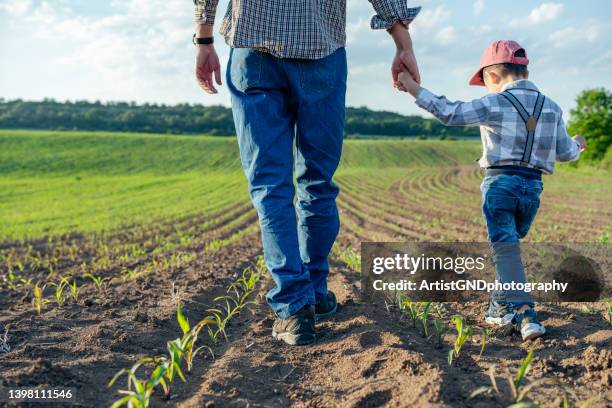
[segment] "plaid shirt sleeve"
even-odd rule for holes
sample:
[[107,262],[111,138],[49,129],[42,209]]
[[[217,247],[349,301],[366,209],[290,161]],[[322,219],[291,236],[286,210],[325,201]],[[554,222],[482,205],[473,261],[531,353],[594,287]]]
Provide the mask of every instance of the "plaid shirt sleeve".
[[437,96],[425,88],[421,88],[415,103],[420,107],[428,111],[446,125],[467,126],[475,126],[487,123],[488,118],[491,110],[491,101],[489,95],[482,98],[467,102],[458,101],[454,102],[450,101],[444,96]]
[[577,142],[572,139],[567,132],[565,124],[561,116],[558,123],[557,128],[556,153],[556,160],[564,162],[569,161],[575,161],[579,159],[580,155],[580,148]]
[[213,25],[215,20],[215,16],[218,3],[218,0],[193,0],[195,8],[195,20],[196,24],[207,25]]
[[371,29],[389,29],[398,21],[412,21],[419,14],[421,7],[408,8],[406,0],[369,0],[372,4],[377,14],[371,18]]

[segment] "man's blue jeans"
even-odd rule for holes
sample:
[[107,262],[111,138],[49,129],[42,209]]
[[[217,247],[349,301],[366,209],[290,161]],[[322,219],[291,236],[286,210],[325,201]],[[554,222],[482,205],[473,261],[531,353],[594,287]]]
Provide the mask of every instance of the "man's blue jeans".
[[[318,60],[281,59],[253,49],[237,48],[231,50],[227,73],[227,81],[232,99],[232,106],[242,165],[247,178],[250,196],[259,216],[265,261],[276,285],[267,295],[267,301],[278,317],[286,318],[294,314],[307,304],[316,304],[316,298],[327,294],[328,256],[339,230],[339,219],[335,200],[340,189],[331,181],[340,161],[344,131],[345,101],[347,71],[345,50],[341,48],[329,56]],[[297,185],[297,205],[295,205],[295,185]]]
[[[543,190],[542,180],[532,179],[517,175],[503,175],[486,176],[481,185],[481,190],[483,194],[483,213],[488,232],[488,238],[494,254],[497,279],[504,284],[512,281],[519,283],[525,283],[525,274],[521,258],[519,241],[526,236],[538,211],[540,202],[540,195]],[[522,291],[493,292],[493,300],[502,303],[510,303],[516,307],[527,304],[533,307],[533,300],[530,294]]]

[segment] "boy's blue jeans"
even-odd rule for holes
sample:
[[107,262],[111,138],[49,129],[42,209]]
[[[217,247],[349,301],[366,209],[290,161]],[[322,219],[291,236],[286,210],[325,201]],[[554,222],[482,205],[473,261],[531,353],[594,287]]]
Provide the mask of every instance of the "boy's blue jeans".
[[[318,60],[281,59],[253,49],[237,48],[231,50],[227,73],[227,82],[231,94],[232,106],[242,164],[248,183],[250,197],[259,216],[265,261],[276,285],[267,295],[267,301],[278,317],[286,318],[294,314],[307,304],[316,304],[316,298],[327,294],[328,256],[339,230],[339,218],[335,200],[340,189],[331,180],[340,160],[344,131],[345,101],[347,70],[345,49],[341,48],[329,56]],[[297,205],[293,203],[297,185]]]
[[[496,269],[496,278],[502,283],[511,281],[524,283],[526,279],[520,252],[520,239],[526,236],[538,211],[540,202],[540,195],[543,190],[543,184],[541,180],[527,178],[522,176],[501,174],[493,176],[486,176],[481,185],[483,200],[482,209],[488,233],[488,238],[492,248]],[[509,303],[516,307],[527,304],[533,307],[533,300],[530,294],[522,291],[507,291],[503,292],[494,292],[492,296],[494,301],[501,303]]]

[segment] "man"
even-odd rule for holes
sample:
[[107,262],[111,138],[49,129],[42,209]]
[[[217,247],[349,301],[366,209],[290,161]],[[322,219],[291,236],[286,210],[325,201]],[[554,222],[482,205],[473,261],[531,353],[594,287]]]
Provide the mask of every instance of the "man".
[[[347,74],[345,44],[346,0],[231,0],[221,26],[221,31],[231,49],[226,78],[231,95],[232,107],[243,169],[248,180],[250,197],[259,215],[265,261],[276,285],[267,295],[267,301],[277,317],[273,327],[273,337],[292,345],[312,344],[316,339],[315,320],[332,316],[338,310],[335,296],[327,287],[329,267],[327,258],[339,230],[339,219],[335,200],[339,191],[332,178],[340,160],[344,131],[345,99]],[[371,20],[372,29],[387,29],[394,40],[397,50],[391,68],[394,87],[401,70],[407,70],[418,83],[420,78],[407,25],[419,14],[420,8],[408,8],[405,0],[370,0],[377,14]],[[214,83],[222,85],[219,60],[212,42],[213,28],[218,0],[194,0],[196,19],[196,76],[202,89],[211,94],[217,93]],[[297,208],[294,204],[294,171],[297,185]]]

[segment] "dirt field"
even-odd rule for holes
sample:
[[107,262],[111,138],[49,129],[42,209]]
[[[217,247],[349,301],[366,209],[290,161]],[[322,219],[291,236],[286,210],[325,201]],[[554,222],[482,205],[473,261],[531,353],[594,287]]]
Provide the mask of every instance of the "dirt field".
[[[606,319],[606,304],[540,304],[540,316],[549,331],[544,338],[525,344],[516,333],[505,330],[494,332],[481,358],[479,334],[465,346],[456,365],[448,366],[447,353],[456,337],[447,320],[454,314],[462,314],[472,326],[482,327],[483,304],[444,304],[447,330],[438,348],[432,338],[425,338],[396,308],[360,302],[359,274],[346,256],[357,252],[361,241],[435,240],[482,241],[485,237],[479,210],[479,173],[473,166],[460,164],[436,169],[420,168],[339,173],[342,230],[332,260],[330,287],[337,295],[342,307],[336,317],[318,325],[319,341],[313,347],[291,348],[270,338],[273,318],[262,297],[272,282],[264,275],[253,306],[234,319],[227,331],[228,339],[211,346],[216,358],[202,351],[186,381],[174,380],[169,401],[155,391],[151,406],[204,407],[381,407],[504,407],[511,404],[510,389],[503,378],[506,368],[514,375],[532,346],[535,356],[525,384],[535,384],[525,398],[548,407],[563,407],[562,383],[567,389],[571,408],[589,400],[589,407],[612,407],[612,326]],[[0,328],[7,330],[11,352],[0,353],[0,387],[52,386],[76,388],[76,406],[90,407],[110,406],[125,386],[123,378],[109,390],[106,385],[116,372],[133,364],[138,358],[165,354],[166,343],[181,333],[175,316],[179,298],[190,321],[201,319],[245,268],[255,264],[261,252],[255,213],[245,198],[204,214],[142,226],[137,225],[114,232],[70,235],[49,240],[4,242],[0,248],[5,267],[9,264],[17,282],[11,290],[5,284],[0,291]],[[604,240],[610,232],[610,195],[592,187],[610,182],[608,176],[562,173],[544,192],[542,211],[529,240],[585,241]],[[64,277],[76,281],[80,291],[75,301],[66,289],[64,305],[57,305],[52,286],[47,286],[40,316],[33,305],[32,283]],[[489,369],[494,364],[501,395],[490,394],[468,399],[476,388],[490,385]],[[93,278],[108,278],[96,285]],[[0,406],[19,406],[4,402]]]

